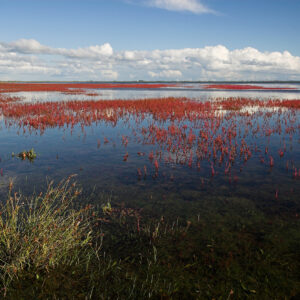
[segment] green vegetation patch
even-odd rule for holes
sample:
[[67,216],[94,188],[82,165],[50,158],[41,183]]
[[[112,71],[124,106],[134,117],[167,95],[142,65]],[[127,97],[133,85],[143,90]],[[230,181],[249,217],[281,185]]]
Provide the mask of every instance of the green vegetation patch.
[[17,154],[13,153],[12,152],[12,157],[16,157],[15,156],[22,159],[22,160],[26,160],[26,159],[30,161],[30,162],[34,161],[35,158],[36,160],[37,155],[33,148],[32,149],[27,151],[25,150]]
[[0,229],[0,266],[1,294],[4,299],[174,299],[290,299],[299,296],[300,288],[298,273],[300,267],[298,250],[300,243],[299,219],[269,216],[255,206],[250,199],[233,197],[213,198],[203,199],[203,207],[196,215],[189,218],[152,217],[139,208],[129,207],[122,203],[116,203],[110,198],[99,199],[98,208],[89,206],[75,209],[75,200],[81,192],[69,178],[56,186],[50,183],[45,193],[25,198],[9,189],[8,200],[1,206]]

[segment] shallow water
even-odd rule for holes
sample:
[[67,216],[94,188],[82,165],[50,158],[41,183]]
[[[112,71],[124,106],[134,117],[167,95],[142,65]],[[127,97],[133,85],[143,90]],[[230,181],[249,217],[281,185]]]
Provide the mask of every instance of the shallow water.
[[[201,159],[196,155],[197,144],[187,148],[192,153],[173,152],[167,151],[166,143],[154,141],[141,134],[142,128],[154,125],[166,130],[172,123],[179,126],[187,125],[186,136],[191,128],[197,137],[206,121],[202,119],[190,121],[188,119],[175,121],[155,119],[151,114],[142,119],[129,114],[126,118],[119,118],[116,124],[104,120],[92,123],[83,127],[78,124],[71,129],[67,126],[60,127],[56,126],[47,128],[43,131],[18,127],[18,119],[2,118],[0,141],[1,145],[2,193],[7,186],[10,178],[14,179],[15,185],[27,193],[41,188],[48,179],[58,181],[71,174],[78,174],[77,179],[87,192],[95,189],[102,194],[113,194],[116,200],[135,206],[145,205],[156,214],[163,213],[176,215],[185,210],[189,211],[187,202],[196,201],[209,195],[248,197],[259,205],[273,211],[286,210],[295,216],[299,208],[298,198],[300,194],[298,170],[300,165],[299,130],[299,110],[293,110],[293,117],[288,108],[265,108],[244,106],[240,112],[248,112],[248,116],[233,115],[229,120],[222,119],[218,129],[213,134],[213,139],[222,133],[221,127],[229,128],[232,119],[240,134],[234,139],[239,151],[242,140],[246,141],[251,153],[249,159],[242,159],[239,154],[230,168],[230,174],[226,173],[226,159],[218,163],[220,152],[213,159],[211,154]],[[299,90],[227,91],[222,90],[208,91],[198,84],[176,88],[169,88],[150,90],[145,89],[87,90],[87,93],[99,94],[99,96],[69,95],[57,92],[28,92],[10,93],[9,95],[22,97],[21,103],[29,103],[77,100],[143,99],[169,97],[184,97],[203,102],[217,98],[240,97],[254,99],[296,99],[300,97]],[[11,156],[11,152],[18,153],[33,148],[37,153],[37,158],[32,162]],[[269,136],[264,134],[268,127],[276,131],[278,121],[282,127],[282,133],[275,132]],[[225,109],[219,109],[216,113],[226,115],[232,112]],[[299,85],[286,85],[281,84],[280,88],[299,88]],[[286,133],[285,129],[290,126],[290,121],[295,128],[293,132]],[[251,133],[256,126],[265,127],[256,134]],[[128,145],[122,144],[122,136],[127,137]],[[149,154],[154,150],[154,159],[149,161]],[[282,157],[277,152],[284,147],[285,151]],[[274,161],[274,166],[270,166],[270,156]],[[155,159],[159,165],[159,170],[154,165]],[[212,144],[207,151],[212,152]],[[149,194],[154,200],[149,202]],[[123,161],[127,152],[128,159]],[[10,120],[10,125],[4,123]],[[286,119],[288,124],[283,124]],[[106,137],[108,142],[103,142]]]
[[242,97],[256,99],[300,99],[300,84],[298,85],[287,85],[286,87],[293,88],[296,90],[262,90],[258,91],[244,90],[209,90],[192,86],[174,88],[148,89],[104,89],[100,90],[90,89],[85,89],[86,93],[92,93],[96,95],[88,96],[85,94],[71,94],[67,95],[59,92],[29,92],[7,93],[6,94],[11,96],[22,97],[24,102],[34,102],[59,101],[82,100],[97,100],[104,99],[102,100],[127,99],[145,99],[171,97],[185,97],[200,101],[205,101],[216,98],[229,97]]
[[[14,191],[20,191],[27,196],[45,190],[48,181],[58,182],[72,174],[76,174],[76,181],[83,189],[79,204],[92,203],[98,210],[109,201],[113,207],[130,207],[141,213],[141,226],[146,225],[149,220],[180,220],[181,224],[191,224],[192,229],[179,240],[170,242],[171,236],[162,237],[162,252],[179,267],[179,276],[186,272],[183,281],[192,289],[205,293],[209,299],[227,295],[232,288],[239,298],[250,297],[253,290],[262,299],[294,295],[300,292],[297,288],[299,264],[298,256],[300,244],[300,183],[300,109],[299,105],[300,93],[299,84],[273,84],[284,90],[206,90],[199,84],[188,84],[176,88],[144,89],[89,89],[73,94],[56,91],[21,91],[12,93],[0,93],[0,196],[5,199],[12,182]],[[117,239],[109,250],[116,260],[124,258],[126,253],[140,253],[133,245],[121,246]],[[32,161],[19,157],[18,153],[32,149],[38,154]],[[185,268],[196,264],[197,278]],[[126,239],[126,227],[115,235]],[[222,285],[225,279],[228,285],[225,289]],[[18,100],[4,97],[21,97]]]

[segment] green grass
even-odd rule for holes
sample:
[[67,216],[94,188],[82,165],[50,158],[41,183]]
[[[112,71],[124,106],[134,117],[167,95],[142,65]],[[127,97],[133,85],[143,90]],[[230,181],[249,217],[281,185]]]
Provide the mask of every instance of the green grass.
[[298,271],[300,267],[299,251],[299,221],[281,218],[268,217],[248,200],[241,198],[223,199],[211,198],[201,202],[203,212],[187,219],[183,218],[175,219],[163,217],[159,219],[144,215],[141,209],[116,204],[109,198],[99,199],[98,206],[78,208],[80,191],[70,178],[54,186],[51,182],[45,193],[27,198],[12,192],[11,184],[6,203],[2,203],[0,221],[0,270],[1,298],[8,299],[198,299],[292,299],[300,294]]
[[43,274],[48,273],[52,270],[62,266],[69,267],[77,266],[75,264],[88,264],[94,250],[91,246],[92,238],[92,232],[89,212],[89,207],[78,210],[72,208],[74,199],[80,193],[74,184],[70,186],[70,177],[55,187],[50,183],[46,192],[37,196],[33,196],[29,198],[25,198],[18,194],[10,191],[6,203],[2,204],[0,220],[0,279],[4,296],[9,289],[11,283],[16,281],[27,273],[32,273],[38,279]]

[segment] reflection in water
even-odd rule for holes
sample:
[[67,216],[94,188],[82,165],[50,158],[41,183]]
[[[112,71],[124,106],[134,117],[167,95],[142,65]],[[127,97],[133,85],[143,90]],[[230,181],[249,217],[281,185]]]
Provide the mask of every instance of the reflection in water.
[[[192,191],[204,189],[210,186],[224,186],[228,191],[243,186],[247,196],[254,194],[249,188],[262,186],[272,177],[273,184],[263,187],[270,198],[294,186],[298,177],[299,145],[296,137],[299,131],[299,110],[297,101],[271,101],[231,98],[206,102],[175,98],[156,99],[131,101],[94,101],[36,102],[32,104],[22,101],[14,101],[8,104],[2,104],[2,111],[6,121],[2,122],[3,140],[3,156],[7,157],[4,165],[5,173],[20,177],[20,185],[25,174],[31,174],[26,180],[26,187],[36,184],[47,175],[60,178],[72,173],[80,173],[87,186],[97,185],[100,189],[109,186],[116,192],[118,186],[131,186],[136,192],[143,181],[143,195],[162,185],[176,190],[180,183],[182,192],[187,188]],[[9,157],[9,153],[32,149],[33,146],[40,155],[34,164],[27,164],[19,160]],[[279,190],[274,190],[274,182],[284,186]],[[299,191],[296,186],[291,195],[297,195]]]
[[[123,99],[146,99],[153,98],[176,97],[184,97],[201,101],[206,101],[210,99],[234,97],[242,97],[256,99],[262,99],[266,100],[271,99],[299,99],[300,95],[300,84],[268,84],[267,87],[281,88],[284,90],[220,90],[216,89],[208,90],[204,88],[205,84],[184,84],[177,87],[162,88],[156,89],[132,89],[128,88],[116,89],[83,89],[84,94],[70,94],[58,92],[36,92],[28,91],[24,92],[6,93],[10,96],[22,97],[23,101],[28,102],[35,102],[40,101],[44,102],[49,101],[89,100],[97,100],[102,99],[106,100]],[[267,86],[262,84],[255,84],[261,86]],[[294,90],[288,90],[287,88],[290,88]]]
[[[298,289],[290,289],[297,285],[299,265],[297,260],[299,247],[300,152],[299,129],[300,111],[299,100],[268,101],[272,99],[299,99],[298,91],[214,91],[174,89],[159,90],[88,90],[87,93],[100,95],[66,94],[55,92],[17,92],[9,95],[22,97],[21,101],[2,99],[0,93],[0,159],[0,192],[3,200],[6,195],[9,184],[13,179],[16,191],[20,188],[24,194],[38,193],[45,188],[46,181],[53,180],[57,182],[71,174],[77,174],[77,181],[84,188],[81,201],[92,203],[98,208],[103,204],[111,203],[113,208],[131,209],[140,213],[139,225],[146,227],[148,219],[158,219],[161,226],[180,220],[184,229],[177,240],[167,234],[163,236],[161,250],[156,243],[162,264],[153,264],[156,269],[165,268],[170,269],[169,265],[181,266],[179,273],[180,282],[188,282],[186,292],[191,290],[204,291],[201,298],[227,297],[232,289],[240,300],[250,295],[288,295],[295,295]],[[129,255],[140,255],[141,251],[132,240],[132,234],[124,224],[121,238],[115,241],[110,250],[118,261]],[[12,153],[16,154],[33,148],[38,156],[30,161]],[[138,231],[138,243],[144,243]],[[113,99],[130,99],[124,102]],[[224,280],[228,280],[227,286],[223,286]]]

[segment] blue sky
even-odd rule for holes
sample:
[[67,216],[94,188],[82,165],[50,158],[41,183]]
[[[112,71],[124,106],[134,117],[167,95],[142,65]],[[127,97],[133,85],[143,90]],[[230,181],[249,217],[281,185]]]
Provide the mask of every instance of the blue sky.
[[[131,80],[140,79],[214,80],[233,79],[256,80],[269,79],[300,79],[300,49],[299,30],[300,0],[294,0],[139,0],[0,0],[0,79],[18,79],[35,80],[39,78],[52,80],[57,79]],[[102,45],[111,46],[111,53],[102,53]],[[92,46],[97,46],[98,58]],[[65,49],[63,53],[54,49]],[[225,72],[226,66],[232,71]],[[73,51],[71,55],[66,50]],[[83,51],[74,53],[78,49]]]

